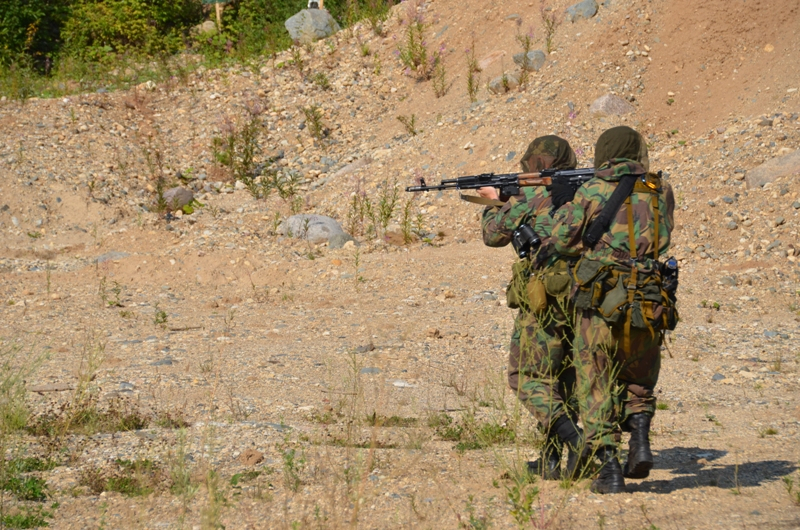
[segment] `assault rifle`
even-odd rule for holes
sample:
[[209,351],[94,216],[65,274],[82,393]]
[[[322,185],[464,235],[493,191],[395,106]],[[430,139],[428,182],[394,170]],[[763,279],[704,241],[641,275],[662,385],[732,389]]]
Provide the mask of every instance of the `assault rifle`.
[[[446,179],[435,185],[427,186],[423,178],[419,178],[419,185],[407,187],[406,192],[420,192],[455,189],[459,190],[476,189],[484,187],[491,187],[498,188],[501,196],[509,197],[519,195],[522,187],[533,186],[550,186],[554,180],[564,180],[576,190],[594,176],[594,168],[567,169],[563,170],[550,168],[537,173],[516,173],[502,174],[486,173],[473,176],[465,176],[453,179]],[[488,201],[494,203],[499,202],[461,194],[461,198],[470,202],[477,202],[482,204]]]

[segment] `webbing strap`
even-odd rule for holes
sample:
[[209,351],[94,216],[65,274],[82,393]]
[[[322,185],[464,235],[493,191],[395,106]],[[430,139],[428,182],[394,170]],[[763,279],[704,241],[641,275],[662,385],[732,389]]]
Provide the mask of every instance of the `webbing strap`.
[[659,239],[660,232],[659,227],[659,206],[658,195],[654,194],[651,196],[653,212],[654,232],[654,238],[653,236],[654,246],[653,258],[656,262],[658,260],[660,248],[659,245],[660,244]]
[[625,201],[627,212],[627,219],[629,239],[629,252],[631,259],[635,261],[638,256],[636,240],[632,205],[630,196]]
[[627,213],[627,218],[629,241],[629,252],[631,259],[631,273],[627,287],[627,313],[624,327],[623,346],[625,354],[630,353],[630,331],[632,319],[632,311],[634,298],[637,287],[638,280],[637,276],[638,270],[635,262],[638,256],[634,225],[633,210],[630,195],[625,202]]

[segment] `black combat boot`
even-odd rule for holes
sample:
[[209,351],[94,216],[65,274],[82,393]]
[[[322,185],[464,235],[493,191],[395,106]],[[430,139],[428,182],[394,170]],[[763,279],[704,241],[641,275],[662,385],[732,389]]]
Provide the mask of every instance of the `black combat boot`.
[[561,457],[563,445],[553,431],[551,430],[544,442],[541,453],[540,458],[532,462],[528,462],[528,469],[529,473],[534,474],[544,480],[559,480],[561,477]]
[[553,424],[552,431],[555,431],[560,441],[566,446],[568,451],[567,464],[563,477],[567,479],[575,479],[580,477],[587,460],[584,454],[584,433],[575,423],[570,417],[565,415],[558,418]]
[[645,413],[637,413],[631,415],[626,422],[627,427],[631,433],[628,456],[624,468],[623,476],[627,478],[642,479],[648,477],[650,469],[653,467],[653,457],[650,446],[649,436],[651,417]]
[[620,493],[625,491],[625,485],[621,467],[617,457],[615,448],[611,445],[600,449],[597,454],[601,461],[601,466],[599,472],[598,478],[594,480],[590,488],[592,492],[603,494]]

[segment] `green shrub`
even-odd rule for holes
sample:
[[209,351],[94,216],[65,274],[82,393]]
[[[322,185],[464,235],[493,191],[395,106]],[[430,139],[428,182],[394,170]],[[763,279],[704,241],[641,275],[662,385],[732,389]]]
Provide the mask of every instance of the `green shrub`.
[[0,66],[8,66],[19,61],[24,54],[36,60],[40,67],[44,68],[46,60],[51,59],[59,48],[61,27],[70,14],[70,2],[63,0],[28,0],[22,1],[3,2],[0,12]]
[[61,31],[67,53],[92,60],[104,60],[110,53],[143,52],[150,55],[160,52],[174,52],[181,49],[190,27],[203,20],[202,5],[196,0],[75,0],[71,14]]

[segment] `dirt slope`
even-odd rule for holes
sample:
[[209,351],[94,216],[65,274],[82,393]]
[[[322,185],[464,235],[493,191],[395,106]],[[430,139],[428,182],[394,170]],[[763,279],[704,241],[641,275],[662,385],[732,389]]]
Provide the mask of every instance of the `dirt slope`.
[[[799,528],[800,448],[800,266],[800,182],[792,175],[750,190],[743,179],[750,168],[800,148],[798,46],[798,2],[610,1],[591,20],[559,25],[554,51],[524,89],[494,96],[482,88],[474,105],[467,97],[465,50],[475,42],[483,83],[512,69],[518,31],[533,29],[536,47],[544,47],[538,3],[437,0],[421,6],[430,50],[444,46],[450,90],[436,99],[430,81],[416,81],[397,60],[408,4],[397,6],[382,38],[363,26],[299,52],[306,67],[301,76],[288,53],[256,65],[204,71],[132,91],[0,104],[0,340],[4,351],[19,344],[25,361],[41,359],[27,383],[36,426],[44,413],[72,400],[82,375],[103,411],[117,399],[146,420],[141,430],[97,429],[14,438],[19,455],[54,456],[59,467],[31,474],[46,479],[55,508],[50,527],[225,528],[515,528],[555,528]],[[683,320],[666,345],[652,436],[658,462],[650,478],[628,482],[628,493],[604,498],[590,493],[587,479],[571,485],[514,482],[540,440],[535,427],[506,388],[504,371],[513,314],[503,302],[513,256],[510,250],[483,247],[478,228],[480,209],[444,192],[409,198],[404,193],[381,238],[367,231],[370,222],[351,207],[354,195],[378,202],[395,178],[400,186],[477,172],[515,170],[528,141],[539,134],[560,133],[576,148],[581,164],[591,164],[594,140],[605,128],[622,123],[634,125],[648,137],[652,166],[664,170],[678,200],[672,251],[681,262],[680,308]],[[256,104],[262,108],[258,159],[300,178],[294,210],[333,216],[356,237],[358,245],[336,250],[275,234],[277,224],[292,213],[292,198],[253,199],[214,159],[211,139],[240,124]],[[157,174],[193,189],[204,207],[169,222],[152,212]],[[588,105],[609,91],[631,99],[636,111],[624,117],[591,117]],[[122,469],[154,491],[127,497],[100,480]],[[313,140],[302,109],[318,104],[328,138]],[[417,233],[406,246],[401,235],[405,204]],[[138,460],[155,469],[153,481],[119,463]],[[410,135],[398,121],[395,116],[416,117],[418,134]],[[89,352],[102,352],[103,363],[86,374]],[[324,73],[329,89],[311,80]],[[11,499],[12,511],[27,504]]]

